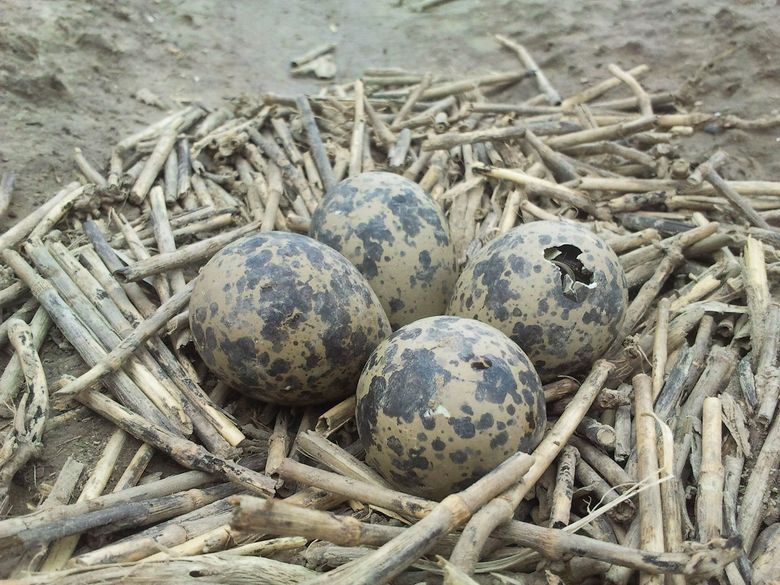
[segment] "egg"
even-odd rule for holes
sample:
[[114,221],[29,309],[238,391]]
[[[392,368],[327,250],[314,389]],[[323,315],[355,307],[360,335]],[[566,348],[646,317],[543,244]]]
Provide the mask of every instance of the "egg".
[[360,439],[366,449],[366,461],[393,485],[404,491],[425,497],[438,499],[463,489],[518,451],[531,452],[542,438],[546,419],[545,403],[541,382],[530,361],[521,349],[497,329],[474,320],[448,316],[438,316],[420,320],[399,329],[377,347],[364,367],[357,388],[356,423]]
[[351,261],[366,278],[378,296],[394,329],[422,318],[444,313],[457,277],[456,257],[447,222],[439,206],[415,183],[395,174],[384,172],[366,172],[342,181],[327,193],[312,217],[310,235],[338,251]]
[[586,228],[572,223],[555,221],[539,221],[517,227],[494,239],[469,262],[458,280],[447,314],[473,318],[492,325],[506,334],[525,351],[534,364],[542,380],[546,381],[560,374],[571,374],[584,371],[609,348],[618,334],[626,312],[628,301],[628,289],[624,272],[616,255],[604,241]]
[[195,346],[208,367],[224,382],[250,396],[269,402],[288,405],[306,405],[341,399],[354,392],[361,368],[375,347],[392,332],[378,298],[360,273],[342,256],[330,248],[306,236],[280,232],[269,232],[245,237],[227,246],[213,257],[200,272],[189,303],[190,325]]

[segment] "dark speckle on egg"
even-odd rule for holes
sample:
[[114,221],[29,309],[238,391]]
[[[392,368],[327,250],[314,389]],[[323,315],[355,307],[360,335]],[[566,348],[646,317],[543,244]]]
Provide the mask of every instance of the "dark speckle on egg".
[[399,175],[385,172],[367,172],[344,180],[329,191],[313,215],[309,235],[338,251],[350,260],[366,278],[380,300],[394,329],[424,317],[443,314],[457,277],[455,254],[447,222],[439,206],[415,183]]
[[373,350],[392,331],[380,303],[362,275],[342,256],[330,248],[306,236],[279,232],[269,232],[243,238],[224,248],[201,270],[190,301],[190,324],[195,346],[207,366],[223,381],[250,396],[274,403],[297,405],[315,404],[342,398],[353,392],[363,365]]
[[367,362],[358,383],[356,417],[359,436],[366,449],[366,461],[399,489],[425,497],[441,498],[468,485],[501,463],[519,448],[530,452],[541,439],[546,418],[545,404],[541,383],[530,361],[520,348],[497,329],[477,321],[456,317],[440,316],[422,319],[401,328],[379,345]]

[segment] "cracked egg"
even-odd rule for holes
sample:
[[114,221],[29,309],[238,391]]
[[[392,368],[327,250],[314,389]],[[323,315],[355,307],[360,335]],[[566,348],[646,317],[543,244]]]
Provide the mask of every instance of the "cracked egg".
[[585,227],[558,221],[538,221],[517,227],[493,240],[470,261],[459,278],[449,305],[448,314],[472,318],[494,326],[507,335],[524,350],[534,364],[542,380],[549,380],[557,375],[578,373],[585,370],[609,348],[620,328],[628,305],[628,291],[625,275],[617,257],[605,242]]

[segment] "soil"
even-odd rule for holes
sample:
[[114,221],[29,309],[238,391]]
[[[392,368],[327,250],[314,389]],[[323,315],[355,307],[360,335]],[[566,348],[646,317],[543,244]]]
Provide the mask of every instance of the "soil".
[[[163,116],[164,112],[133,97],[145,88],[168,104],[195,99],[215,108],[225,97],[268,91],[287,93],[318,91],[318,81],[289,76],[289,60],[324,42],[336,42],[337,81],[353,80],[367,67],[392,66],[459,76],[518,68],[515,58],[496,44],[490,34],[498,32],[517,38],[529,49],[564,96],[606,76],[609,62],[627,68],[646,62],[652,69],[642,82],[651,91],[679,90],[689,107],[752,118],[773,113],[780,105],[780,4],[777,0],[714,2],[707,0],[667,1],[591,0],[577,2],[457,0],[421,14],[398,2],[346,0],[266,0],[259,2],[104,0],[3,0],[0,4],[0,172],[14,171],[17,175],[11,211],[0,223],[1,232],[76,177],[72,149],[81,147],[87,158],[104,169],[111,147],[124,136]],[[92,417],[47,433],[45,455],[18,476],[10,514],[20,514],[40,499],[40,485],[52,482],[64,459],[71,454],[91,468],[111,432],[111,426]],[[691,151],[703,156],[721,146],[733,156],[725,172],[731,178],[780,179],[779,133],[776,129],[762,133],[728,132],[691,138]],[[84,367],[73,353],[48,342],[43,352],[50,384],[64,374],[78,374]],[[528,98],[538,93],[532,82],[524,82],[504,96],[506,100]],[[137,444],[129,441],[118,469],[128,460]]]

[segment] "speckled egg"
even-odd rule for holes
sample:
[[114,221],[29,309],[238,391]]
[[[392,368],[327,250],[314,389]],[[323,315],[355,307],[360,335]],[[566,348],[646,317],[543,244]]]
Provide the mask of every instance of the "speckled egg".
[[190,324],[195,346],[206,364],[222,381],[253,397],[278,404],[305,405],[340,399],[353,392],[362,367],[373,350],[391,331],[387,318],[376,296],[360,273],[342,256],[330,248],[306,236],[280,232],[269,232],[243,238],[229,245],[212,258],[199,274],[190,302]]
[[458,281],[447,314],[473,318],[492,325],[506,334],[522,348],[533,362],[542,380],[548,380],[559,374],[571,374],[585,370],[607,350],[617,335],[627,309],[628,297],[626,278],[617,257],[605,242],[585,227],[559,221],[539,221],[519,226],[495,239],[478,253],[465,268]]
[[383,172],[366,172],[343,181],[330,190],[312,217],[310,235],[340,252],[351,261],[366,278],[378,296],[394,329],[424,317],[442,314],[445,310],[457,277],[455,253],[447,222],[439,206],[415,183],[395,174]]
[[545,403],[541,383],[530,361],[521,349],[497,329],[477,321],[456,317],[441,316],[423,319],[403,327],[378,346],[365,365],[358,384],[356,418],[359,435],[366,449],[366,462],[399,489],[421,496],[438,499],[463,489],[518,451],[531,452],[542,438],[546,418]]

